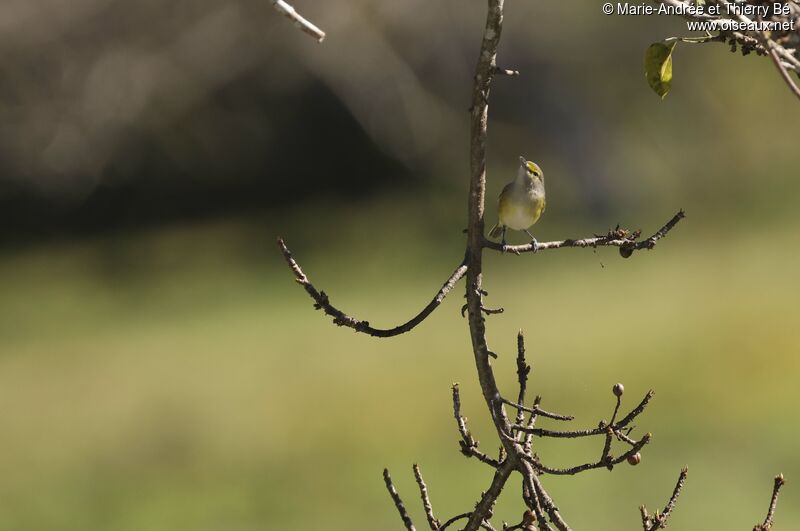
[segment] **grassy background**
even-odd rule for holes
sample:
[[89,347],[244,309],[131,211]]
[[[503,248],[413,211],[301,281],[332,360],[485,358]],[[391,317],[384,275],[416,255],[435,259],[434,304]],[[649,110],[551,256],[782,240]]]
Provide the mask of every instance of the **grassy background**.
[[[271,240],[278,231],[284,232],[307,273],[341,308],[380,327],[407,319],[427,301],[460,258],[461,241],[436,240],[424,224],[404,224],[415,205],[394,198],[359,209],[334,211],[325,227],[298,226],[309,210],[279,217],[228,219],[5,251],[0,262],[0,399],[3,450],[0,454],[0,518],[4,529],[200,530],[205,529],[395,529],[400,524],[379,476],[387,465],[414,515],[423,523],[410,466],[420,462],[439,516],[467,510],[490,480],[488,469],[459,455],[450,401],[450,383],[459,381],[472,430],[488,451],[496,445],[476,385],[466,325],[459,314],[461,287],[415,332],[390,340],[372,339],[331,325],[293,282]],[[636,529],[639,503],[655,508],[665,503],[681,466],[690,465],[690,479],[671,525],[676,529],[733,529],[755,524],[765,513],[774,473],[784,471],[790,482],[778,507],[781,530],[800,525],[793,479],[799,476],[796,378],[800,337],[795,285],[800,256],[793,247],[800,222],[783,219],[756,226],[726,226],[695,209],[657,249],[623,261],[614,250],[567,250],[517,257],[491,254],[485,263],[489,304],[505,306],[506,313],[489,318],[489,341],[500,357],[494,364],[503,390],[513,394],[515,333],[524,328],[534,369],[531,387],[551,410],[576,414],[578,426],[590,426],[611,414],[614,382],[626,384],[625,405],[631,408],[650,387],[656,390],[655,400],[638,422],[637,433],[654,432],[641,465],[545,481],[575,529]],[[596,458],[599,442],[542,442],[537,452],[548,465],[563,466]],[[605,229],[578,222],[572,227],[553,227],[544,219],[539,237],[581,236]],[[514,481],[498,507],[497,517],[516,522],[522,510]],[[644,231],[658,227],[672,211],[644,214]],[[380,228],[370,223],[378,211],[384,218]]]

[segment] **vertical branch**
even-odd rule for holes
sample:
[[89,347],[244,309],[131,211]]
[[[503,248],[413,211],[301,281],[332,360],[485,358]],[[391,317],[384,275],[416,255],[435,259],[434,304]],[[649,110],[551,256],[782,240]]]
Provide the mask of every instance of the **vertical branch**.
[[506,415],[490,362],[490,350],[486,342],[484,318],[482,312],[482,252],[484,240],[484,223],[486,168],[486,148],[488,117],[488,98],[492,78],[496,71],[496,57],[502,29],[504,0],[487,0],[488,5],[486,22],[475,72],[470,112],[470,181],[468,203],[468,228],[466,293],[468,317],[473,352],[482,393],[508,457],[504,466],[499,468],[492,483],[471,515],[463,531],[477,531],[487,517],[495,501],[512,470],[517,466],[517,454],[521,449],[511,435],[510,424]]
[[[485,324],[481,309],[482,303],[482,254],[484,222],[486,164],[486,146],[488,111],[488,96],[495,65],[497,49],[501,35],[503,0],[488,0],[488,13],[474,80],[471,114],[470,159],[471,173],[468,210],[467,286],[466,292],[469,327],[479,380],[483,395],[502,440],[507,444],[504,435],[510,433],[509,426],[489,361],[489,350],[485,336]],[[471,520],[467,527],[468,531],[474,531],[479,523]]]
[[[528,376],[532,368],[526,363],[524,337],[521,329],[517,337],[518,356],[516,361],[517,365],[517,373],[519,385],[519,392],[517,402],[520,405],[524,404],[525,399]],[[524,419],[524,410],[519,407],[515,422],[515,424],[521,424]]]

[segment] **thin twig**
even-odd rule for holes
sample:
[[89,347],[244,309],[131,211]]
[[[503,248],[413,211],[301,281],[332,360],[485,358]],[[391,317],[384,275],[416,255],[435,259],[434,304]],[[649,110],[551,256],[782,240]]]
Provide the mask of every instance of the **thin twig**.
[[357,331],[374,337],[385,338],[395,336],[409,331],[414,328],[427,318],[441,303],[455,285],[466,273],[467,267],[463,261],[446,281],[428,305],[414,317],[408,321],[391,329],[380,329],[371,327],[368,321],[361,321],[347,315],[332,305],[324,291],[318,291],[313,285],[293,257],[282,238],[278,238],[277,243],[286,261],[293,273],[297,282],[302,286],[315,302],[314,309],[320,309],[333,318],[334,324],[351,328]]
[[614,411],[613,411],[611,419],[610,424],[613,425],[615,421],[621,405],[621,396],[616,396],[616,402]]
[[473,513],[467,512],[454,516],[446,521],[439,527],[439,531],[443,531],[451,525],[457,521],[463,519],[467,518]]
[[315,38],[318,42],[322,42],[326,36],[325,32],[303,17],[289,4],[282,0],[271,0],[273,6],[277,11],[293,21],[294,25],[302,31]]
[[432,531],[438,531],[440,524],[439,520],[435,518],[426,485],[421,474],[418,464],[413,464],[413,471],[418,485],[423,506],[428,523]]
[[[533,435],[530,431],[525,434],[523,445],[523,450],[525,454],[530,454],[531,452],[533,440]],[[531,413],[526,428],[531,431],[534,427],[537,419],[537,413]],[[541,402],[541,396],[536,396],[534,400],[534,410],[536,410]]]
[[[523,405],[519,403],[516,403],[501,397],[501,401],[506,404],[517,409],[521,412],[527,412],[555,420],[566,421],[574,420],[574,416],[559,414],[547,411],[540,408],[536,405],[532,408]],[[518,423],[525,419],[519,419],[519,415],[517,422]]]
[[620,456],[609,460],[605,455],[599,461],[591,463],[587,463],[563,469],[549,467],[542,464],[536,459],[523,454],[523,459],[530,461],[536,468],[538,472],[554,475],[574,475],[585,471],[604,467],[611,468],[615,465],[621,463],[641,450],[650,440],[651,436],[648,432],[626,452]]
[[688,468],[684,467],[681,471],[672,494],[667,504],[662,512],[649,516],[646,507],[642,504],[640,510],[644,531],[653,531],[665,528],[668,520],[675,507],[678,498],[684,486],[688,473]]
[[384,469],[383,474],[384,480],[388,491],[402,519],[407,531],[415,531],[415,528],[411,519],[397,491],[392,482],[388,469]]
[[461,437],[459,443],[462,453],[468,457],[475,457],[482,462],[496,468],[500,466],[500,462],[488,456],[484,453],[478,450],[479,442],[473,438],[466,425],[466,420],[461,414],[461,407],[459,387],[455,382],[452,387],[452,395],[454,416],[457,423],[458,430]]
[[612,470],[613,466],[609,461],[611,460],[611,454],[610,454],[612,442],[613,429],[609,426],[607,430],[603,449],[601,453],[600,462],[606,466],[610,470]]
[[753,531],[770,531],[774,522],[774,516],[781,487],[785,484],[785,480],[783,474],[779,474],[774,479],[774,483],[773,490],[766,518],[763,523],[755,526]]
[[[513,425],[512,429],[519,432],[530,433],[540,437],[563,438],[577,438],[598,435],[606,433],[607,425],[603,423],[596,428],[580,430],[571,430],[561,431],[538,428],[532,428],[525,426],[517,425]],[[611,427],[616,431],[625,427],[644,411],[650,400],[655,395],[654,391],[650,390],[636,408],[632,410],[622,419]]]

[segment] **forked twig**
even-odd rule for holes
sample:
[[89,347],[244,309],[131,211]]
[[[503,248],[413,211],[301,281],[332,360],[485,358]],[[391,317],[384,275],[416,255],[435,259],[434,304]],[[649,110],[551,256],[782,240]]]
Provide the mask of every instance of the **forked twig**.
[[667,504],[661,513],[657,512],[651,516],[644,505],[640,506],[640,510],[642,521],[644,531],[653,531],[666,527],[669,518],[676,505],[679,496],[684,486],[688,473],[688,468],[684,467],[681,471],[672,494]]

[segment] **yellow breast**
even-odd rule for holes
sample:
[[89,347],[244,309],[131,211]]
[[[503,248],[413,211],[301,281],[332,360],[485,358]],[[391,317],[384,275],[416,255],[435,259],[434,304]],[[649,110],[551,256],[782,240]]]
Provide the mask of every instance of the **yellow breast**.
[[498,212],[500,224],[514,230],[523,230],[528,228],[538,220],[545,208],[545,200],[544,195],[527,193],[524,191],[516,190],[512,187],[507,187],[500,196],[499,201],[499,208]]

